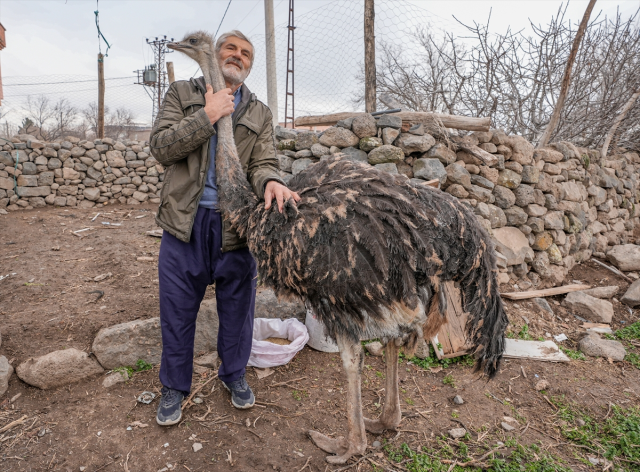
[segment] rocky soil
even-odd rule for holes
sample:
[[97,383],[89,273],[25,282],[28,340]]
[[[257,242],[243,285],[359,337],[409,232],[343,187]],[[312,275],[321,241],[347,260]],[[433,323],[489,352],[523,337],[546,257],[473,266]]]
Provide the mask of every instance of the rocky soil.
[[[300,470],[305,464],[313,471],[326,471],[325,454],[313,446],[304,433],[309,428],[340,435],[345,433],[345,383],[338,355],[303,349],[289,365],[276,368],[271,376],[250,368],[248,377],[260,403],[250,411],[234,410],[227,393],[213,376],[213,359],[200,359],[194,378],[194,387],[205,384],[179,426],[161,429],[154,420],[158,397],[146,406],[135,399],[143,392],[160,393],[155,354],[158,348],[153,319],[158,316],[157,259],[160,239],[145,234],[157,228],[153,219],[154,205],[114,205],[96,209],[53,207],[13,212],[0,216],[0,389],[7,391],[0,398],[0,470],[7,471],[117,471]],[[575,470],[586,470],[589,451],[571,446],[560,434],[564,424],[549,399],[574,402],[600,420],[611,415],[611,405],[626,408],[639,405],[640,372],[629,360],[618,361],[613,350],[604,357],[588,357],[562,364],[507,360],[494,382],[480,381],[466,363],[443,365],[436,362],[419,365],[402,360],[400,375],[403,416],[400,431],[369,437],[369,445],[435,447],[443,440],[456,448],[464,438],[453,439],[451,431],[463,427],[478,444],[485,441],[541,445]],[[560,296],[547,298],[546,309],[534,300],[505,302],[510,320],[509,337],[549,339],[564,332],[568,339],[557,344],[577,354],[580,342],[585,336],[583,313]],[[613,331],[626,327],[638,320],[635,310],[619,301],[631,283],[593,263],[584,261],[571,269],[567,278],[597,287],[619,286],[617,291],[605,288],[584,295],[609,303]],[[367,415],[377,417],[384,394],[384,365],[381,357],[366,355],[362,394]],[[137,331],[148,356],[140,360],[102,347],[100,340],[113,339],[125,345],[121,325],[147,327]],[[371,449],[369,458],[389,470],[402,470],[381,447]],[[283,311],[262,292],[258,316],[276,316]],[[214,310],[215,293],[210,288],[205,296],[207,310]],[[365,459],[353,470],[374,471],[372,462]],[[633,343],[624,341],[625,356],[639,352]],[[203,337],[200,355],[213,348],[211,341]],[[503,285],[503,291],[514,291],[513,282]],[[497,453],[505,455],[514,447],[507,446]],[[285,316],[299,316],[294,307]],[[212,313],[201,321],[214,323]]]

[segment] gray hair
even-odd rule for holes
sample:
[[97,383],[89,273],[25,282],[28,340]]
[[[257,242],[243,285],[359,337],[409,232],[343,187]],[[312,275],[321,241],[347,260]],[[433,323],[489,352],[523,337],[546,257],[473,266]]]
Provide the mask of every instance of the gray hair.
[[249,43],[252,49],[251,54],[251,60],[249,68],[251,69],[253,65],[255,57],[255,48],[253,44],[250,39],[238,30],[231,30],[231,31],[221,34],[218,38],[216,42],[215,49],[216,54],[219,54],[221,49],[227,38],[232,37],[236,37],[245,41]]

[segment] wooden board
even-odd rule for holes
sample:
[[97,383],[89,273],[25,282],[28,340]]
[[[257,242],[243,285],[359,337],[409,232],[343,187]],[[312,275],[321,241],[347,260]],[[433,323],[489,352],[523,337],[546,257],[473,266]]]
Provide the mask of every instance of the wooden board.
[[523,292],[501,293],[501,297],[513,300],[518,300],[541,297],[553,296],[572,292],[584,290],[591,288],[589,285],[575,284],[574,284],[546,289]]
[[[431,124],[436,120],[440,121],[445,128],[459,129],[473,131],[489,131],[491,122],[491,117],[469,117],[425,112],[398,112],[391,115],[399,117],[404,121],[409,122]],[[338,121],[362,115],[365,113],[347,112],[323,115],[311,116],[303,116],[295,119],[295,126],[330,126],[335,125]]]
[[[461,298],[459,289],[455,285],[453,281],[443,283],[445,290],[447,301],[446,323],[442,326],[435,337],[430,340],[439,359],[457,357],[468,353],[469,346],[465,333],[465,328],[468,316],[468,313],[463,311],[461,303]],[[440,345],[441,349],[437,346]]]
[[570,362],[570,360],[558,347],[553,341],[530,341],[515,339],[506,338],[505,347],[504,358],[524,358],[542,361],[559,362]]

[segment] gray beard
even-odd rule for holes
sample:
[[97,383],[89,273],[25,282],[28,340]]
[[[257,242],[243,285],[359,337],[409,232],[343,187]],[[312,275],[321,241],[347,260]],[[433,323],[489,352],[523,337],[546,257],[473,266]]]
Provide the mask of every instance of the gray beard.
[[250,70],[247,69],[241,70],[236,69],[235,66],[227,64],[221,66],[222,70],[222,74],[224,79],[226,83],[233,85],[238,85],[244,82],[249,74]]

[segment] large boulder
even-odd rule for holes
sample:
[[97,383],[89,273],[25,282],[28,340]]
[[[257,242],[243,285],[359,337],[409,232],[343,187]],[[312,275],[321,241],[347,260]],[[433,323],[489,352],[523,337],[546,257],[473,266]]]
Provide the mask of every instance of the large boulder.
[[[92,349],[101,365],[107,369],[111,369],[123,366],[133,366],[140,359],[153,364],[159,364],[162,350],[162,341],[159,318],[151,318],[144,320],[137,320],[101,329],[94,340]],[[215,300],[204,300],[198,313],[194,346],[194,352],[208,352],[216,349],[217,343],[218,321]]]
[[591,333],[583,338],[578,345],[581,352],[593,357],[601,357],[614,360],[612,361],[623,361],[626,355],[626,351],[622,343],[612,340],[601,339],[597,333]]
[[511,156],[511,160],[517,162],[523,166],[531,164],[533,162],[534,146],[530,143],[524,138],[520,136],[510,136],[507,144],[511,147],[513,152]]
[[497,184],[501,186],[505,187],[509,189],[516,189],[520,184],[522,179],[521,175],[509,169],[505,169],[500,171],[498,180]]
[[516,202],[516,197],[512,191],[505,187],[500,185],[496,185],[493,189],[493,194],[495,198],[495,205],[503,209],[511,208]]
[[[323,133],[319,140],[319,143],[327,147],[335,146],[342,148],[359,145],[359,137],[346,128],[338,127],[330,127]],[[315,143],[310,143],[309,147]]]
[[435,158],[439,160],[445,165],[449,165],[456,161],[456,153],[450,149],[443,143],[438,143],[431,147],[424,157]]
[[91,376],[102,373],[104,370],[96,360],[87,353],[73,348],[53,352],[39,357],[26,360],[17,367],[16,372],[19,378],[28,384],[43,389],[54,388],[76,382]]
[[10,378],[14,371],[13,367],[9,363],[5,356],[0,356],[0,398],[7,391],[8,387],[8,383]]
[[340,151],[344,156],[345,159],[358,162],[368,162],[368,154],[363,151],[354,147],[349,146],[345,148]]
[[431,135],[427,134],[420,136],[409,133],[401,133],[399,137],[395,140],[395,145],[402,149],[402,150],[406,156],[414,152],[427,152],[435,143],[435,139]]
[[440,160],[435,158],[428,159],[426,158],[421,158],[414,161],[413,169],[414,177],[429,180],[438,179],[442,184],[446,181],[447,175],[446,169]]
[[631,307],[635,307],[640,306],[640,280],[637,280],[630,285],[626,292],[621,299],[621,302]]
[[[156,365],[160,362],[162,349],[162,341],[159,317],[145,320],[138,320],[105,328],[99,331],[93,343],[92,350],[102,365],[108,369],[133,365],[140,359]],[[216,298],[203,300],[197,316],[194,349],[195,356],[199,353],[217,351],[217,337],[219,327]],[[255,317],[270,318],[296,318],[304,322],[306,311],[304,305],[297,301],[278,301],[272,290],[263,290],[256,295],[255,312]]]
[[309,158],[303,158],[295,160],[292,164],[291,171],[292,175],[296,175],[304,170],[315,162],[313,160]]
[[527,259],[531,260],[533,257],[533,252],[529,245],[527,237],[518,229],[509,226],[493,229],[493,239],[496,250],[505,257],[509,266],[521,264]]
[[564,305],[570,310],[582,316],[590,321],[601,323],[610,323],[613,317],[613,305],[608,301],[595,298],[582,292],[572,292],[567,295],[564,301]]
[[386,163],[399,163],[404,161],[404,154],[401,149],[392,145],[383,145],[376,148],[371,151],[368,156],[368,160],[369,164],[374,165]]
[[377,136],[377,123],[374,117],[367,113],[368,114],[358,115],[353,119],[351,129],[354,134],[360,138],[365,138],[370,137]]
[[460,185],[466,189],[469,189],[471,186],[470,174],[466,169],[459,165],[455,164],[451,164],[446,167],[447,178],[446,181],[449,184],[456,184]]
[[640,246],[633,244],[626,244],[624,245],[619,245],[615,246],[608,252],[607,256],[608,260],[612,263],[619,269],[623,271],[629,271],[640,270]]
[[[318,143],[318,135],[314,132],[311,131],[307,132],[302,132],[297,134],[295,142],[295,150],[298,151],[306,149],[310,149],[312,145]],[[336,128],[329,128],[327,131],[331,129],[338,129]],[[320,143],[328,146],[322,142]]]

